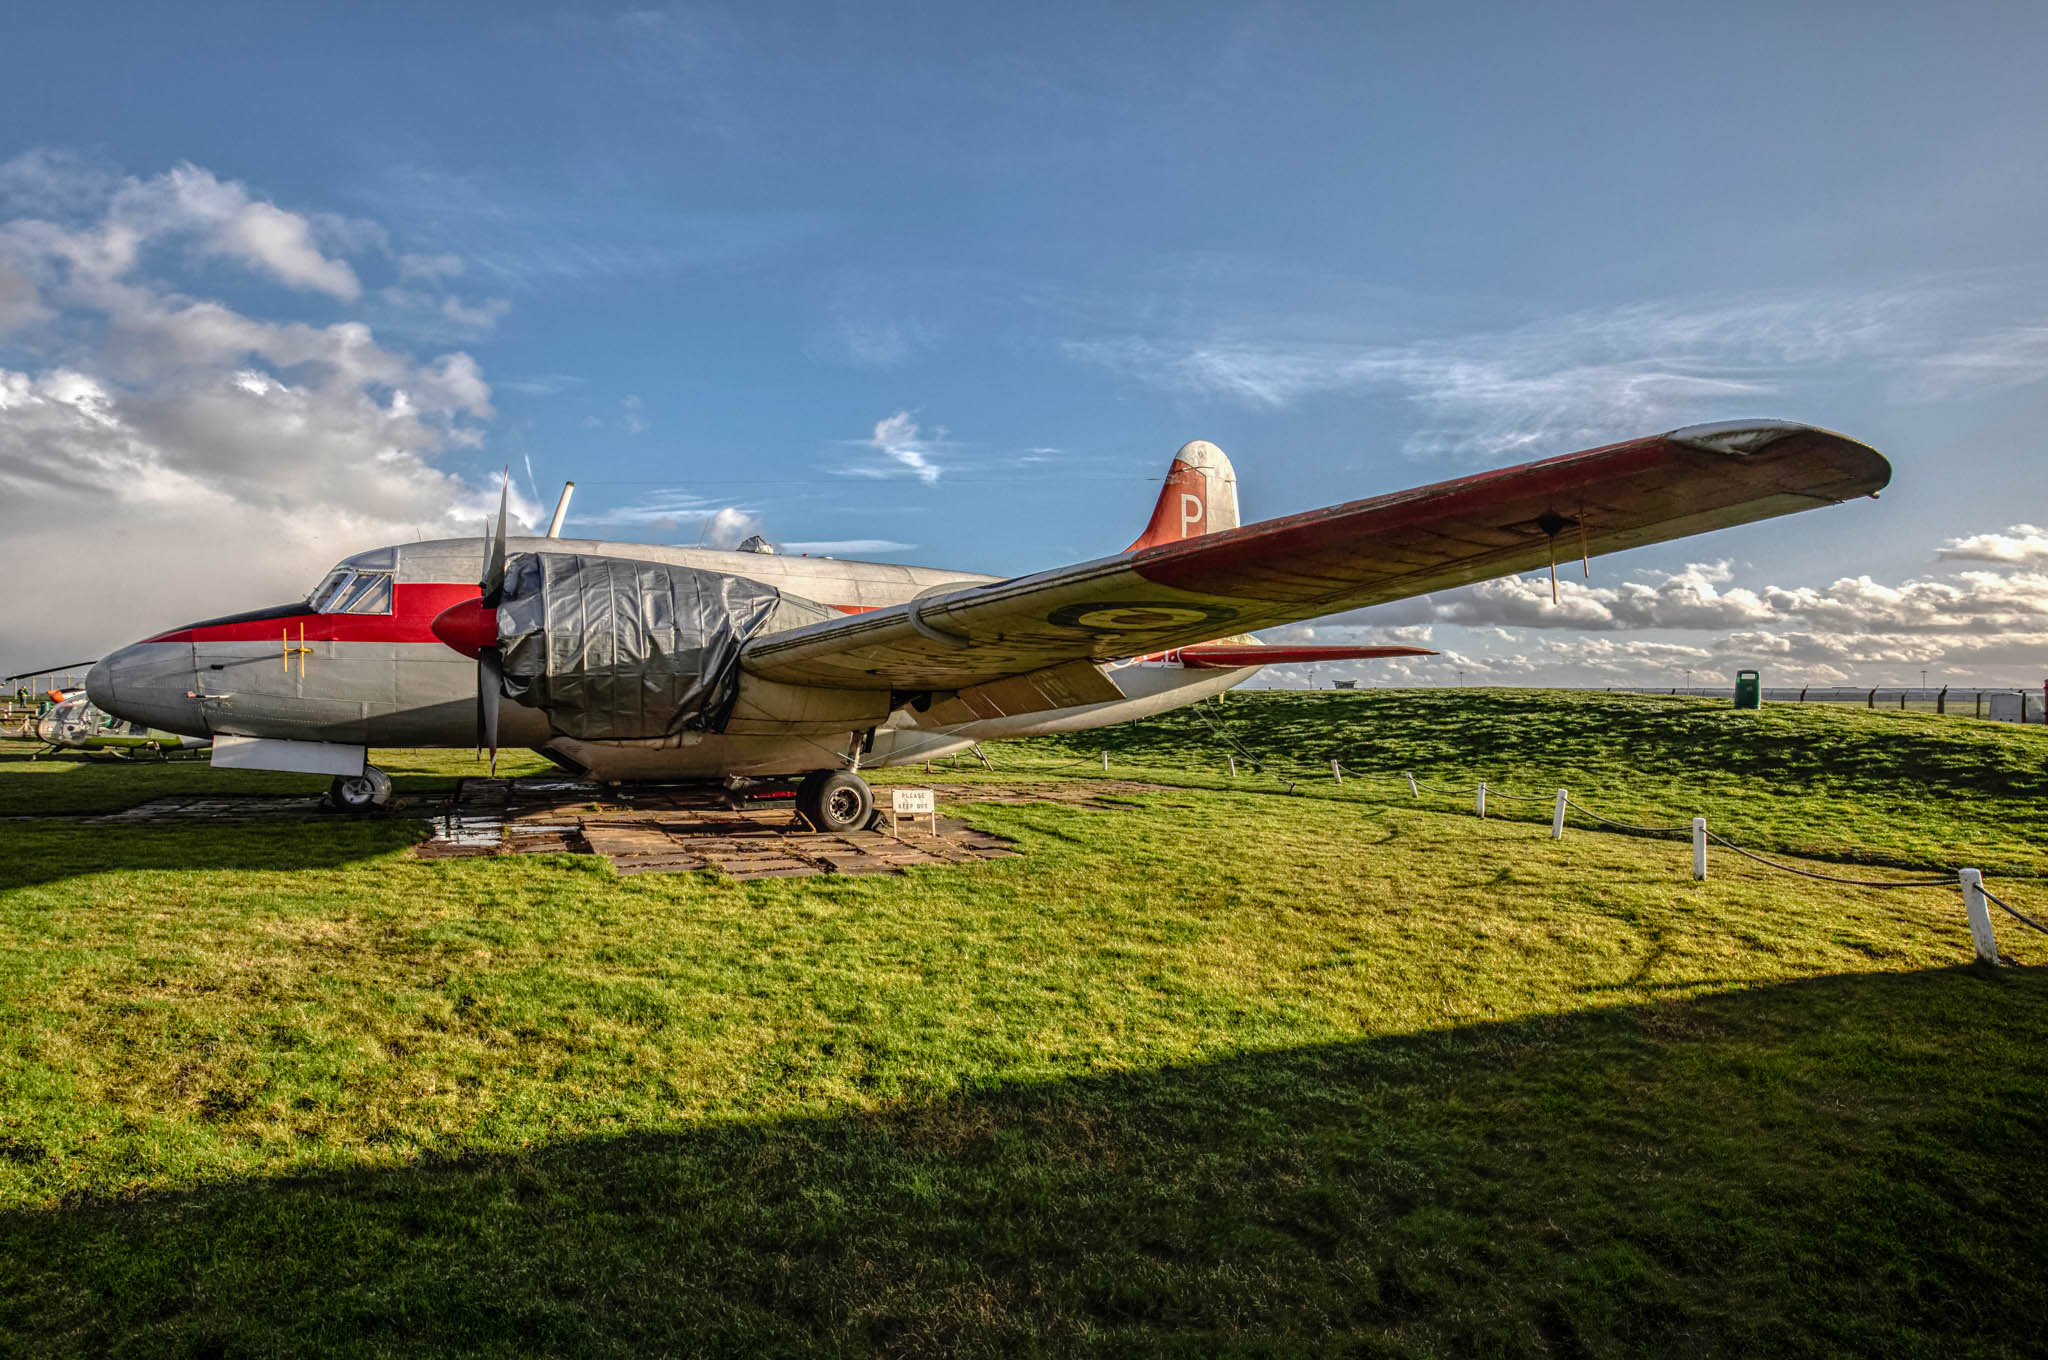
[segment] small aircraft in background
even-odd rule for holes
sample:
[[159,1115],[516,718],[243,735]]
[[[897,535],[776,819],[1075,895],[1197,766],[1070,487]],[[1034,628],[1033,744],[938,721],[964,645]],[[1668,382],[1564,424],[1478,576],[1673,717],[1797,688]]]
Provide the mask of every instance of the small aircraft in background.
[[47,704],[38,713],[22,707],[20,721],[13,726],[0,725],[0,740],[35,742],[45,746],[45,754],[63,750],[113,753],[133,758],[145,755],[164,756],[174,751],[209,748],[210,738],[157,729],[108,714],[93,705],[83,687],[46,692]]
[[366,761],[369,747],[523,745],[601,781],[714,779],[734,790],[795,785],[798,810],[820,830],[862,826],[874,807],[860,769],[928,760],[985,741],[1099,727],[1194,703],[1248,680],[1262,665],[1425,654],[1419,647],[1263,646],[1251,632],[1449,588],[1602,554],[1871,495],[1889,483],[1890,466],[1878,452],[1836,433],[1774,420],[1693,427],[1250,525],[1240,525],[1235,470],[1215,444],[1194,440],[1174,455],[1145,531],[1122,553],[1007,580],[958,571],[778,554],[560,539],[567,493],[544,537],[509,538],[503,496],[495,535],[381,547],[341,561],[303,601],[175,628],[105,656],[86,677],[93,704],[127,720],[211,741],[214,765],[331,774],[336,804],[365,811],[387,800],[391,781]]

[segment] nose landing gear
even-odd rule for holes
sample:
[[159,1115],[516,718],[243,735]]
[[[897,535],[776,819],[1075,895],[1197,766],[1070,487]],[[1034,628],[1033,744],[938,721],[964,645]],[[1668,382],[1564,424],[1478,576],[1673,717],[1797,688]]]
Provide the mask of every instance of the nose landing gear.
[[797,788],[796,803],[798,812],[819,831],[836,832],[866,827],[874,815],[874,797],[869,785],[855,773],[846,770],[815,771],[804,778]]
[[366,764],[360,776],[337,776],[330,785],[329,797],[335,808],[352,813],[366,814],[388,806],[392,791],[392,782],[387,774],[373,765]]

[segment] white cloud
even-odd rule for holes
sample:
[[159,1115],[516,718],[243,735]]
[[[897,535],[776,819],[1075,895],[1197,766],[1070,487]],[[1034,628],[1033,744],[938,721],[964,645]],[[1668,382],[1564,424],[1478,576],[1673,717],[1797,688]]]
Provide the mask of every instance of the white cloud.
[[1938,400],[1985,391],[2028,385],[2048,377],[2048,325],[2005,328],[1963,340],[1951,348],[1919,357],[1901,380],[1900,394],[1914,400]]
[[788,541],[779,545],[784,552],[821,556],[848,556],[879,553],[896,553],[914,550],[918,545],[886,539],[845,539],[841,540],[804,540]]
[[[1344,614],[1271,635],[1273,639],[1361,642],[1429,641],[1434,631],[1448,664],[1499,683],[1674,684],[1677,671],[1730,671],[1741,666],[1767,665],[1777,684],[1917,684],[1922,669],[1966,683],[2038,684],[2048,645],[2048,572],[2030,569],[1970,570],[1888,584],[1863,576],[1841,578],[1825,586],[1736,585],[1729,563],[1717,561],[1614,586],[1590,586],[1561,574],[1554,605],[1547,574],[1505,578],[1442,594]],[[1434,673],[1360,669],[1359,678],[1406,676],[1420,683]],[[1984,538],[2024,540],[2024,525],[2006,534],[1956,540],[1969,544]],[[1537,638],[1524,646],[1525,629]]]
[[1401,615],[1470,628],[1498,627],[1593,632],[1748,629],[1769,625],[1808,627],[1838,633],[1989,635],[2048,627],[2048,572],[1962,571],[1948,578],[1917,578],[1891,586],[1864,576],[1840,578],[1824,587],[1736,586],[1727,561],[1689,566],[1645,581],[1590,586],[1560,570],[1554,604],[1548,574],[1505,577],[1419,600],[1336,616],[1318,626],[1384,625]]
[[1651,583],[1626,582],[1615,586],[1591,586],[1559,570],[1556,604],[1552,602],[1549,575],[1504,577],[1449,594],[1436,604],[1433,616],[1446,623],[1599,631],[1654,628],[1722,628],[1772,619],[1773,609],[1751,589],[1721,589],[1732,577],[1727,561],[1709,564],[1694,564]]
[[[62,158],[39,154],[0,167],[0,189],[19,214],[0,223],[0,277],[31,281],[30,306],[13,311],[27,353],[48,356],[41,367],[0,370],[0,538],[16,561],[50,563],[83,608],[13,613],[0,620],[0,647],[32,664],[44,650],[101,650],[173,622],[296,597],[334,559],[369,545],[436,533],[468,534],[495,509],[496,493],[438,467],[443,454],[477,446],[493,413],[491,389],[476,361],[459,351],[421,359],[384,346],[364,323],[260,319],[177,288],[206,257],[228,258],[288,287],[345,301],[360,294],[353,270],[321,250],[320,241],[378,233],[288,211],[189,164],[147,181],[90,171]],[[158,250],[183,241],[197,253]]]
[[939,427],[931,438],[925,437],[918,423],[908,410],[901,410],[876,422],[871,438],[857,442],[862,446],[879,451],[888,461],[881,464],[863,464],[834,467],[830,470],[839,475],[874,478],[913,476],[927,485],[935,485],[944,471],[935,456],[948,447],[945,428]]
[[733,507],[723,507],[704,519],[700,527],[699,541],[702,546],[727,549],[735,547],[748,538],[761,534],[762,525],[758,515]]
[[691,541],[708,547],[731,548],[746,538],[762,532],[762,524],[757,512],[737,506],[722,506],[692,492],[677,488],[667,488],[649,492],[630,504],[576,514],[577,525],[587,528],[617,528],[630,535],[655,534]]
[[2048,566],[2048,528],[2029,524],[2009,526],[2003,533],[1984,533],[1951,539],[1937,550],[1937,557],[1943,559],[1972,560],[1999,563]]
[[556,395],[582,384],[583,380],[580,376],[560,373],[541,373],[514,378],[497,380],[496,387],[532,396],[549,396]]
[[1872,372],[1887,375],[1901,398],[1945,397],[2048,379],[2048,326],[2016,326],[1984,331],[1968,303],[1978,290],[1958,287],[1915,286],[1869,293],[1684,300],[1573,313],[1513,328],[1387,345],[1290,337],[1329,329],[1318,321],[1188,336],[1131,336],[1069,340],[1067,356],[1106,367],[1129,381],[1259,407],[1278,408],[1317,396],[1382,391],[1400,394],[1416,409],[1419,423],[1404,444],[1409,455],[1495,458],[1569,449],[1675,426],[1757,404],[1782,390],[1788,377]]
[[348,262],[325,255],[314,240],[313,224],[306,217],[252,196],[239,181],[224,181],[197,167],[186,163],[148,180],[125,179],[112,195],[101,229],[101,259],[133,263],[133,251],[152,238],[194,233],[204,253],[228,257],[291,288],[325,293],[342,301],[355,301],[362,287]]
[[1950,580],[1916,579],[1889,587],[1866,576],[1839,579],[1824,589],[1767,587],[1762,595],[1776,617],[1798,619],[1825,630],[1879,633],[1995,634],[2048,627],[2048,573],[1967,571]]
[[474,305],[465,303],[453,295],[442,298],[439,310],[443,317],[460,329],[483,333],[493,329],[510,309],[510,301],[503,298],[488,298]]

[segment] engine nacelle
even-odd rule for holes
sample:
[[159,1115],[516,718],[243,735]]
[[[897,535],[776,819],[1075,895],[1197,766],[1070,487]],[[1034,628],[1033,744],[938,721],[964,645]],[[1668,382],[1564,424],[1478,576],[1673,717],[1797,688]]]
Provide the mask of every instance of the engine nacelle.
[[545,712],[554,731],[581,740],[642,740],[693,731],[723,732],[739,692],[739,652],[750,638],[838,617],[835,611],[753,579],[691,567],[602,556],[541,552],[510,556],[493,629],[502,657],[503,697]]

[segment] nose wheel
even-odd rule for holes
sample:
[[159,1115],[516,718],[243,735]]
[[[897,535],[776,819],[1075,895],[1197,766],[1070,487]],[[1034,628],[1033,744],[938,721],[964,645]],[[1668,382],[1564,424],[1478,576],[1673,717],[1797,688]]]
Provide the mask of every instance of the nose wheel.
[[818,831],[837,832],[865,827],[873,815],[874,803],[872,791],[866,782],[850,770],[816,771],[804,778],[797,789],[796,802],[798,812]]
[[373,812],[388,805],[392,791],[392,783],[388,775],[377,767],[365,764],[362,775],[336,777],[330,787],[329,797],[334,806],[343,811],[360,814]]

